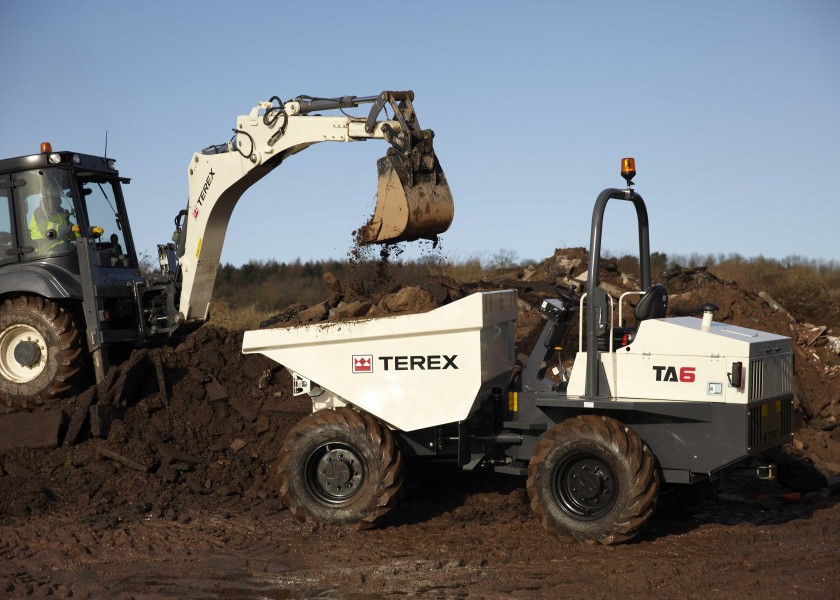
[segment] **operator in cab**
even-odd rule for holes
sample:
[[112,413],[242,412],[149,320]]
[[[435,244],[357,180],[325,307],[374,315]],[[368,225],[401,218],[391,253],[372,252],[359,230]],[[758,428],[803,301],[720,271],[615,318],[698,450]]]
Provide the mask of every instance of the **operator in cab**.
[[47,253],[61,249],[60,246],[78,238],[79,234],[78,228],[72,220],[69,212],[61,206],[61,192],[55,185],[47,184],[43,190],[39,207],[35,210],[29,224],[30,236],[32,240],[38,247],[40,253]]

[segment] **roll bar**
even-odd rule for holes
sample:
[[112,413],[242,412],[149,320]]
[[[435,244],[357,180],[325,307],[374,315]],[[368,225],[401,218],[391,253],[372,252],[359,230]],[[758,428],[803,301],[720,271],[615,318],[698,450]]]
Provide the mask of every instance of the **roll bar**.
[[633,203],[637,215],[639,239],[639,256],[641,280],[641,288],[643,292],[650,288],[650,262],[649,227],[647,210],[643,198],[631,188],[624,189],[608,188],[601,192],[596,201],[593,211],[588,262],[587,296],[590,304],[587,311],[587,368],[585,384],[585,397],[602,397],[599,388],[599,366],[597,342],[598,334],[607,328],[609,321],[609,305],[607,293],[599,287],[599,267],[604,213],[607,203],[612,199],[629,201]]

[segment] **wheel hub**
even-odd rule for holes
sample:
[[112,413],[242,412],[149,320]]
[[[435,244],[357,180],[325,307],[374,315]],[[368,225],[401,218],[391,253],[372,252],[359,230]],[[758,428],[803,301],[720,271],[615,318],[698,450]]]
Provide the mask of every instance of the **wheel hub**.
[[554,489],[558,500],[565,510],[579,518],[588,519],[595,519],[599,518],[608,512],[615,502],[618,489],[615,477],[608,465],[599,458],[592,456],[579,456],[565,462],[556,472]]
[[27,383],[37,378],[46,369],[47,359],[47,348],[46,341],[42,334],[32,326],[21,324],[16,324],[8,327],[0,333],[0,375],[7,380],[18,384]]
[[41,352],[38,345],[29,340],[25,340],[20,342],[15,346],[13,354],[15,359],[21,366],[30,367],[35,364],[40,360]]
[[347,445],[323,447],[314,465],[314,492],[323,500],[330,502],[340,502],[352,496],[360,489],[364,476],[363,462],[353,449]]

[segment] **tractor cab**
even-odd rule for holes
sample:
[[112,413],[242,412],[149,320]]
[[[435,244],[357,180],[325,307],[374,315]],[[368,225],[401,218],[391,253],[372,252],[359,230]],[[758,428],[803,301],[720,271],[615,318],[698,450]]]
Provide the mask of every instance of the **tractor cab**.
[[[0,265],[5,266],[38,262],[43,265],[49,264],[71,276],[78,276],[80,272],[77,241],[84,241],[91,248],[92,268],[102,270],[97,274],[102,283],[110,279],[124,280],[126,276],[117,274],[126,270],[136,271],[138,267],[132,239],[128,228],[121,186],[129,180],[120,178],[111,159],[65,152],[53,152],[49,144],[42,144],[42,154],[9,159],[0,161]],[[66,291],[71,297],[73,288],[79,286],[68,285]],[[59,281],[67,279],[59,275]]]
[[0,342],[0,401],[25,404],[55,397],[71,389],[89,353],[98,382],[103,379],[111,360],[106,349],[117,347],[124,349],[115,360],[151,336],[143,317],[156,311],[143,306],[151,292],[160,295],[160,291],[149,286],[140,272],[121,187],[130,180],[120,177],[112,159],[69,152],[53,152],[49,143],[43,143],[39,154],[0,160]]

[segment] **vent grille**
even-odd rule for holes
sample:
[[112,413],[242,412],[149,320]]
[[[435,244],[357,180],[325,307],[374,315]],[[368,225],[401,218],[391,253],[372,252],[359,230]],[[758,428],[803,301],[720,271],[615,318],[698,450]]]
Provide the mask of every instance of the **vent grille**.
[[792,433],[792,402],[790,398],[785,398],[757,403],[749,406],[749,421],[748,446],[750,450],[759,450],[769,445],[780,438],[786,438]]
[[792,354],[782,354],[750,360],[749,366],[749,401],[753,402],[790,393],[792,388]]

